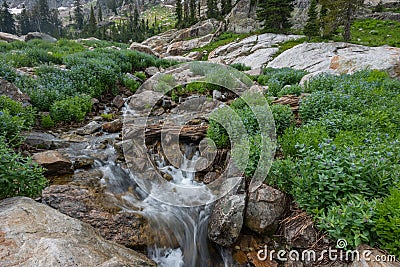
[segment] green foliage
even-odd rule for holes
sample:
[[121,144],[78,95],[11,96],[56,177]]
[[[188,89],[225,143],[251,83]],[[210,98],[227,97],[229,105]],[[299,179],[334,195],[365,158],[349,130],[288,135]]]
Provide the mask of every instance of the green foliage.
[[351,27],[352,43],[354,43],[369,46],[378,46],[387,45],[396,47],[400,47],[400,35],[399,31],[400,23],[399,21],[384,20],[372,19],[359,19],[355,20]]
[[303,92],[303,88],[299,85],[286,85],[288,86],[284,86],[277,94],[277,97],[281,97],[287,95],[291,95],[300,96]]
[[290,92],[289,87],[285,88],[281,94],[283,88],[287,85],[294,86],[298,87],[293,87],[293,91],[296,92],[300,91],[300,88],[296,85],[299,83],[303,76],[307,74],[307,72],[299,70],[295,70],[290,68],[280,68],[282,69],[265,68],[262,75],[258,76],[257,81],[262,85],[268,85],[268,95],[273,96],[284,95],[286,90]]
[[230,66],[240,71],[246,71],[251,69],[251,67],[249,67],[241,63],[233,63],[235,64],[231,64]]
[[50,109],[50,113],[53,120],[56,122],[65,121],[63,122],[78,121],[82,121],[85,117],[86,113],[90,112],[92,107],[91,99],[89,96],[81,95],[82,96],[77,96],[54,102]]
[[54,127],[55,124],[50,115],[46,115],[41,117],[41,126],[44,128],[49,128]]
[[373,230],[374,224],[373,217],[375,213],[376,200],[369,201],[363,198],[363,196],[354,194],[350,199],[341,201],[342,203],[332,205],[326,212],[322,212],[321,216],[318,217],[318,227],[328,233],[333,239],[337,240],[342,239],[346,240],[348,244],[348,248],[354,248],[363,243],[368,243],[375,239],[375,234]]
[[265,183],[269,185],[277,188],[285,192],[290,192],[293,190],[292,186],[292,182],[293,176],[296,172],[296,165],[290,157],[284,159],[278,159],[273,162],[271,168],[265,181]]
[[141,85],[142,84],[138,81],[134,79],[132,79],[125,75],[122,79],[122,84],[129,89],[132,93],[136,92],[136,91]]
[[276,132],[278,136],[282,135],[285,130],[290,127],[294,125],[294,115],[291,109],[288,105],[284,105],[276,104],[270,107],[274,118],[275,124]]
[[141,71],[138,71],[134,73],[134,77],[135,76],[143,81],[147,80],[145,79],[147,78],[145,73]]
[[291,26],[289,19],[293,10],[292,0],[260,0],[258,4],[257,16],[258,20],[262,22],[264,29],[264,31],[268,32],[283,33],[288,32]]
[[0,77],[1,77],[10,82],[14,82],[16,79],[17,75],[15,69],[8,65],[7,63],[2,60],[0,60]]
[[0,136],[0,186],[2,189],[0,192],[0,199],[16,196],[22,196],[35,197],[40,195],[42,189],[47,185],[47,181],[42,173],[43,170],[29,158],[22,157],[20,154],[15,153],[12,149],[8,147],[6,142],[3,137]]
[[111,121],[114,119],[114,114],[111,113],[107,114],[103,113],[102,115],[101,113],[101,116],[104,120]]
[[375,223],[375,229],[378,236],[378,240],[382,248],[386,250],[390,253],[395,255],[397,258],[400,257],[400,226],[399,228],[400,220],[400,192],[399,188],[393,188],[388,196],[383,199],[382,202],[378,203],[376,207],[376,214],[374,219]]
[[285,157],[297,157],[299,152],[299,147],[305,147],[312,148],[316,149],[320,143],[324,140],[330,138],[325,128],[320,125],[307,125],[302,127],[298,128],[291,127],[286,130],[282,136],[278,139],[283,151]]
[[14,101],[10,98],[6,96],[1,95],[0,98],[0,110],[8,110],[9,114],[13,116],[18,116],[22,119],[23,119],[25,127],[30,127],[31,125],[32,127],[35,122],[36,113],[35,109],[30,106],[26,107],[24,107],[21,103]]
[[320,34],[320,29],[318,21],[317,2],[316,0],[312,0],[308,11],[308,19],[304,28],[304,33],[309,39],[313,36],[319,36]]

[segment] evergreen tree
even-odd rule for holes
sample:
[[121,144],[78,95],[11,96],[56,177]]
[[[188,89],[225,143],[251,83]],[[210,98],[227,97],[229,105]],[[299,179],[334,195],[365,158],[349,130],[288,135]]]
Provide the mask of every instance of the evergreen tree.
[[340,25],[344,27],[343,37],[345,41],[349,41],[351,38],[351,25],[359,8],[363,6],[363,0],[320,0],[322,4],[327,11],[324,17],[324,35],[332,35]]
[[23,35],[24,35],[31,31],[30,20],[29,15],[24,5],[23,4],[21,13],[19,17],[19,33]]
[[98,22],[101,22],[103,20],[102,9],[101,5],[99,5],[98,8]]
[[189,4],[188,0],[184,0],[183,11],[183,16],[184,26],[190,25],[189,24],[190,17],[189,10]]
[[310,40],[312,36],[319,36],[318,14],[317,11],[317,4],[316,0],[312,0],[308,11],[308,19],[306,24],[304,28],[304,33]]
[[47,0],[38,0],[37,6],[37,10],[39,23],[38,27],[40,32],[49,33],[51,33],[52,29],[53,28],[51,24],[50,11],[49,6]]
[[219,13],[217,5],[215,0],[207,0],[207,18],[218,18],[218,13]]
[[194,24],[196,21],[196,1],[194,0],[190,0],[189,7],[190,5],[190,19],[189,17],[190,24]]
[[182,2],[181,0],[177,0],[176,5],[176,7],[175,12],[177,21],[175,26],[178,28],[181,28],[183,23],[182,18]]
[[108,0],[107,3],[107,7],[116,15],[118,15],[117,10],[117,5],[116,0]]
[[262,22],[265,31],[269,31],[279,33],[286,33],[290,29],[291,25],[289,21],[289,17],[290,17],[293,10],[292,0],[260,0],[259,3],[257,13],[258,20]]
[[62,35],[62,23],[60,19],[59,18],[59,13],[57,9],[52,9],[50,12],[50,22],[51,30],[49,33],[56,37],[61,37]]
[[229,13],[232,9],[232,0],[221,0],[221,15],[223,16]]
[[89,20],[88,29],[88,33],[90,34],[94,34],[97,28],[97,25],[95,16],[93,6],[91,5]]
[[84,17],[83,10],[80,0],[75,0],[74,3],[74,17],[77,29],[80,30],[83,28]]
[[9,11],[9,6],[6,1],[4,1],[0,12],[0,29],[1,31],[13,34],[17,33],[16,32],[15,25],[15,21],[13,16]]

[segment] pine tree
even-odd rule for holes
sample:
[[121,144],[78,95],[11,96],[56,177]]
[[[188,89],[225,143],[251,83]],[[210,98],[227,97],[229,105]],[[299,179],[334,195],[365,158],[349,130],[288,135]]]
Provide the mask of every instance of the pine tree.
[[117,5],[116,0],[108,0],[107,3],[107,7],[116,15],[118,15],[117,10]]
[[37,7],[38,16],[39,24],[39,31],[42,32],[47,33],[51,33],[52,29],[52,28],[50,20],[50,11],[49,6],[47,0],[38,0]]
[[279,33],[286,33],[290,29],[291,25],[289,21],[289,17],[290,17],[293,10],[292,0],[260,0],[259,3],[257,13],[258,20],[262,22],[265,31],[269,31]]
[[215,1],[216,0],[207,0],[207,18],[217,18],[219,13],[217,5]]
[[320,0],[322,5],[326,8],[327,12],[326,16],[324,16],[324,34],[329,35],[333,34],[339,26],[344,26],[343,39],[348,42],[351,38],[351,25],[359,8],[363,6],[363,0]]
[[319,36],[318,14],[317,11],[317,4],[316,0],[312,0],[308,11],[308,19],[306,24],[304,28],[304,34],[310,39],[314,36]]
[[4,1],[0,12],[0,29],[1,31],[13,34],[17,33],[16,32],[15,25],[15,21],[13,16],[9,11],[9,6],[6,1]]
[[184,0],[183,9],[183,16],[184,26],[190,25],[189,24],[190,17],[189,10],[189,5],[188,0]]
[[80,0],[75,0],[74,3],[74,17],[77,29],[80,30],[83,28],[84,16],[82,6]]
[[60,19],[59,18],[59,14],[58,9],[52,9],[50,12],[50,22],[51,30],[49,33],[56,37],[61,37],[62,35],[62,23]]
[[183,23],[182,18],[182,2],[181,0],[177,0],[176,5],[176,7],[175,12],[177,21],[175,26],[178,28],[181,28]]
[[231,0],[221,0],[221,15],[223,16],[229,13],[232,9],[232,4]]
[[97,28],[97,25],[95,16],[93,6],[91,5],[89,20],[88,29],[88,33],[90,34],[94,34]]
[[99,22],[103,21],[102,8],[100,4],[98,7],[98,22]]
[[190,9],[190,20],[189,18],[190,24],[194,24],[196,21],[196,1],[194,0],[190,0],[190,5],[189,3]]
[[20,25],[19,29],[19,33],[23,35],[27,34],[31,30],[30,21],[29,15],[24,5],[23,4],[21,13],[19,17],[19,25]]

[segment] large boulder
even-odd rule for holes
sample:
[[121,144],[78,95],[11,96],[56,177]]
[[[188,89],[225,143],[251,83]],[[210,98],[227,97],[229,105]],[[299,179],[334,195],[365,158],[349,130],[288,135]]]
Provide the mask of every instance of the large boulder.
[[261,234],[274,233],[278,226],[279,222],[282,218],[287,210],[288,204],[288,199],[286,195],[282,192],[269,186],[262,184],[258,189],[253,192],[250,192],[245,216],[245,224],[249,229]]
[[246,38],[238,42],[233,42],[229,44],[219,47],[210,53],[208,59],[212,62],[226,64],[240,63],[255,69],[263,67],[264,65],[272,60],[272,56],[278,51],[277,44],[291,40],[295,40],[304,37],[299,35],[289,35],[266,33],[267,34],[255,35]]
[[132,50],[134,50],[158,57],[160,55],[156,52],[150,47],[146,45],[134,42],[130,45],[129,49]]
[[245,192],[239,192],[235,193],[231,192],[220,199],[216,202],[213,210],[209,220],[208,231],[209,239],[221,246],[228,247],[232,245],[238,238],[242,228],[244,215],[246,196]]
[[46,151],[33,154],[32,158],[34,162],[38,163],[40,165],[46,169],[46,170],[45,174],[51,176],[55,175],[59,175],[73,173],[72,164],[72,162],[67,158],[60,153],[60,152],[52,150],[48,150],[50,151]]
[[22,103],[24,107],[25,106],[30,105],[30,97],[26,94],[21,92],[19,88],[18,88],[13,84],[2,78],[0,78],[0,95],[4,95],[9,97],[13,100]]
[[25,40],[26,42],[33,39],[40,39],[49,42],[53,43],[57,42],[57,39],[53,37],[48,34],[39,32],[30,32],[25,36]]
[[121,131],[123,126],[123,122],[119,119],[109,122],[107,122],[102,125],[103,131],[105,131],[109,133],[114,133],[119,132]]
[[22,38],[12,34],[3,32],[0,32],[0,40],[7,42],[20,41],[25,41]]
[[360,245],[357,249],[359,256],[360,254],[360,259],[358,260],[352,261],[354,262],[348,266],[352,267],[400,267],[400,263],[397,261],[395,261],[394,256],[390,256],[382,251],[371,247],[367,245]]
[[39,132],[35,131],[31,132],[26,136],[25,143],[26,144],[33,147],[41,149],[52,149],[66,147],[68,146],[68,142],[64,141],[49,133]]
[[400,48],[384,46],[378,47],[370,47],[340,42],[333,42],[331,43],[304,43],[296,46],[282,53],[272,61],[268,63],[267,67],[277,68],[288,67],[296,69],[306,70],[310,72],[318,72],[318,71],[342,74],[343,73],[351,73],[365,69],[374,69],[387,71],[393,77],[400,77]]
[[[103,194],[100,188],[96,188],[91,185],[91,189],[73,185],[52,185],[43,190],[42,195],[42,202],[69,216],[80,220],[89,224],[98,230],[101,236],[117,243],[131,248],[143,250],[147,245],[148,240],[147,235],[147,222],[145,218],[137,213],[129,212],[124,212],[113,203],[113,197],[107,194]],[[85,179],[89,179],[88,175],[84,174]],[[97,184],[97,181],[92,181],[91,184]],[[73,183],[81,183],[78,180]],[[93,179],[97,179],[95,176]]]
[[186,53],[195,48],[203,47],[211,42],[212,38],[213,38],[213,34],[208,34],[208,35],[188,40],[179,41],[175,42],[168,46],[166,53],[173,56],[178,56]]
[[70,266],[100,266],[104,267],[119,266],[155,266],[154,262],[148,259],[143,255],[120,245],[115,244],[102,238],[98,234],[91,226],[76,219],[71,218],[53,209],[46,205],[38,203],[31,199],[22,197],[17,197],[0,201],[0,216],[1,220],[0,229],[0,266],[6,267],[15,266],[39,266],[43,267]]

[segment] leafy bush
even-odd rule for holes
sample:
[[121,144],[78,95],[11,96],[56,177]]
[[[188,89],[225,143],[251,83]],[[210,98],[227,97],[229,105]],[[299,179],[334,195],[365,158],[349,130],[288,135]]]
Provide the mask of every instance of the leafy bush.
[[263,69],[263,75],[260,75],[259,78],[258,82],[263,85],[266,85],[270,79],[274,79],[279,81],[284,85],[289,85],[298,84],[301,80],[303,76],[307,74],[307,72],[305,71],[292,69],[290,68],[281,68],[277,69],[271,68],[267,68]]
[[126,87],[132,92],[134,93],[141,85],[141,83],[136,80],[132,79],[125,75],[122,80],[122,84]]
[[3,142],[4,141],[5,141],[12,147],[19,146],[24,139],[20,134],[27,129],[25,122],[23,118],[18,116],[14,116],[10,115],[9,111],[7,110],[0,111],[0,137],[4,138]]
[[290,107],[291,106],[285,105],[275,104],[270,107],[274,118],[275,124],[276,132],[278,136],[282,135],[285,130],[286,129],[294,125],[294,115]]
[[41,126],[44,128],[49,128],[54,127],[55,124],[50,115],[45,115],[47,116],[42,116],[41,119]]
[[85,117],[86,113],[90,112],[92,107],[91,98],[88,96],[81,95],[83,96],[77,96],[70,98],[64,99],[66,100],[57,101],[50,107],[50,112],[52,119],[56,122],[65,121],[63,122],[78,121],[82,121]]
[[397,258],[400,257],[400,226],[399,228],[400,220],[400,192],[399,188],[393,188],[388,196],[384,198],[382,202],[377,204],[376,209],[376,215],[374,219],[375,223],[375,229],[378,236],[379,243],[380,243],[382,248],[386,250],[390,253],[395,255]]
[[246,71],[251,70],[251,67],[244,65],[246,64],[238,63],[233,63],[235,64],[231,64],[230,66],[240,71]]
[[27,127],[33,126],[35,122],[36,112],[36,110],[30,106],[24,107],[21,103],[17,102],[6,96],[0,96],[0,110],[7,110],[11,114],[9,115],[17,116],[21,117],[24,121],[24,125]]
[[41,190],[47,185],[47,181],[42,173],[43,170],[29,158],[22,157],[20,154],[16,154],[12,149],[8,147],[4,138],[0,136],[0,186],[2,190],[0,192],[0,199],[16,196],[22,196],[35,197],[41,194]]
[[356,98],[351,95],[340,93],[335,91],[329,92],[319,91],[310,95],[306,98],[301,100],[299,112],[301,118],[305,123],[312,120],[315,120],[331,112],[338,110],[345,112],[352,113],[359,113],[363,107],[363,103],[362,103]]
[[273,162],[270,170],[266,179],[265,178],[265,183],[269,185],[277,188],[285,192],[290,192],[294,189],[292,188],[293,184],[292,182],[296,173],[296,165],[294,161],[289,157],[282,160],[278,159]]
[[138,71],[134,73],[134,77],[135,76],[143,81],[147,80],[145,79],[147,78],[145,73],[141,71]]
[[336,240],[343,239],[347,241],[349,248],[354,248],[363,243],[373,243],[375,238],[373,217],[375,213],[376,200],[369,201],[365,199],[360,195],[353,195],[349,200],[345,200],[341,203],[330,206],[327,211],[322,212],[321,216],[318,216],[318,227],[321,229],[326,231],[330,236]]
[[10,82],[14,82],[16,80],[17,74],[15,70],[15,69],[10,66],[5,62],[2,60],[0,60],[0,77],[1,77],[6,80]]
[[299,85],[288,85],[286,86],[285,86],[278,92],[276,96],[279,97],[281,97],[285,95],[291,95],[300,96],[302,94],[303,90],[301,86]]

